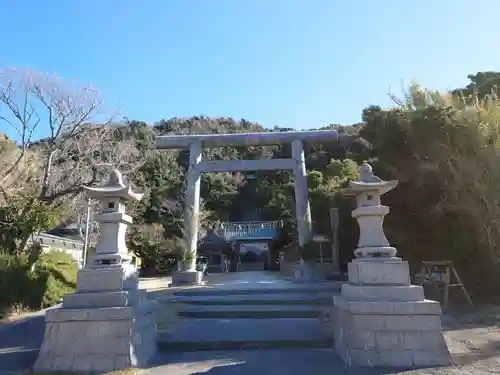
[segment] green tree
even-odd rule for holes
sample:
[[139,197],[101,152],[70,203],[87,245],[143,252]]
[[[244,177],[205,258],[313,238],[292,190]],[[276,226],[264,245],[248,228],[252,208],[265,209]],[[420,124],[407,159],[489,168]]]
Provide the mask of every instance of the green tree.
[[35,196],[8,196],[0,208],[0,240],[3,248],[7,250],[10,254],[19,256],[24,252],[27,243],[32,235],[36,235],[43,231],[52,227],[58,222],[58,214],[57,210]]
[[394,109],[383,110],[378,107],[371,107],[364,111],[365,128],[359,134],[371,142],[375,151],[374,169],[379,176],[386,179],[399,179],[400,186],[384,198],[393,213],[386,218],[388,237],[415,267],[422,260],[452,260],[470,290],[478,296],[493,296],[500,285],[499,271],[497,263],[500,232],[496,224],[500,218],[496,203],[500,198],[497,186],[500,181],[500,167],[498,160],[500,133],[496,122],[500,113],[500,103],[494,94],[482,100],[464,101],[452,95],[424,90],[414,85]]
[[486,71],[488,72],[480,72],[473,74],[467,75],[470,82],[465,88],[461,88],[453,90],[452,94],[460,98],[470,98],[474,100],[477,99],[483,99],[492,94],[496,95],[500,94],[500,72]]

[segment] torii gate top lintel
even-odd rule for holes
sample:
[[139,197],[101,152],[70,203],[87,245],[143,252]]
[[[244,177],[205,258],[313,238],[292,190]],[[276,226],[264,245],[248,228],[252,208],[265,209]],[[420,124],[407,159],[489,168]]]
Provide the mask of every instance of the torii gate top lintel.
[[255,133],[208,134],[170,135],[157,136],[155,141],[157,149],[188,149],[192,143],[200,142],[202,148],[233,146],[254,146],[273,145],[289,143],[299,140],[307,142],[335,141],[339,138],[337,130],[314,130],[310,131],[265,132]]

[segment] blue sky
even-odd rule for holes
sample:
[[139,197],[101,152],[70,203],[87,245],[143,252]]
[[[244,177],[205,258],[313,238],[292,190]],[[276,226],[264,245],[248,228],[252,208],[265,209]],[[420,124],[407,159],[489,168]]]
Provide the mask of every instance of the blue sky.
[[466,74],[484,70],[500,70],[497,19],[500,9],[499,0],[421,0],[417,1],[401,0],[151,0],[142,1],[82,0],[0,0],[0,32],[3,37],[0,46],[0,67],[26,67],[57,73],[68,80],[99,87],[109,112],[123,105],[120,114],[129,118],[153,122],[163,118],[199,115],[245,118],[271,128],[275,125],[303,129],[335,123],[348,124],[359,121],[362,109],[370,104],[389,105],[388,91],[399,92],[402,84],[414,79],[430,88],[449,89],[466,84]]

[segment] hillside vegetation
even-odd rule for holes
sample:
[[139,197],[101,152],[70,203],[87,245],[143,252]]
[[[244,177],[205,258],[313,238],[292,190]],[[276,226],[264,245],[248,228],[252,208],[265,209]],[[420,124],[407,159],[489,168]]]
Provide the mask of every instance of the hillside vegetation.
[[[340,143],[306,144],[306,158],[311,206],[315,232],[329,234],[329,207],[340,207],[340,242],[342,263],[349,262],[356,244],[358,234],[355,221],[349,216],[354,203],[340,195],[348,180],[357,177],[357,163],[369,161],[380,178],[400,180],[400,186],[383,199],[392,208],[385,224],[388,238],[415,268],[421,260],[452,260],[475,298],[494,298],[500,284],[499,247],[500,197],[499,130],[500,108],[496,87],[500,80],[500,74],[489,72],[469,76],[470,85],[449,93],[430,92],[414,85],[400,98],[394,98],[394,108],[385,109],[375,106],[364,109],[362,123],[347,126],[329,125],[322,129],[336,128],[342,136]],[[0,145],[0,161],[3,165],[0,186],[4,193],[0,221],[0,233],[17,239],[7,250],[19,254],[25,251],[23,241],[29,232],[47,229],[54,220],[62,222],[83,212],[81,184],[97,184],[111,166],[120,168],[132,183],[146,192],[145,198],[131,209],[135,222],[130,234],[130,248],[144,256],[145,263],[153,268],[161,255],[172,250],[182,233],[183,192],[188,160],[187,151],[160,152],[154,149],[154,136],[161,134],[208,134],[291,130],[282,128],[264,129],[261,125],[244,120],[202,117],[161,119],[156,124],[147,124],[139,120],[97,121],[92,117],[101,104],[94,90],[71,88],[71,101],[60,94],[65,83],[51,76],[14,70],[3,72],[4,84],[0,83],[0,105],[9,110],[15,102],[18,113],[36,111],[38,116],[11,116],[7,119],[18,126],[21,142],[16,147],[4,139]],[[240,173],[203,174],[202,182],[203,225],[208,226],[220,221],[243,220],[242,213],[257,209],[261,220],[294,220],[293,178],[288,171],[257,171],[255,180],[250,180]],[[250,159],[290,157],[290,146],[230,147],[204,151],[204,159]],[[34,123],[48,128],[49,137],[35,142],[30,137]],[[31,213],[30,229],[16,233],[17,223],[26,211]],[[31,107],[21,106],[24,92],[35,104]],[[23,196],[22,202],[7,199],[13,196]],[[41,117],[40,125],[33,120]]]

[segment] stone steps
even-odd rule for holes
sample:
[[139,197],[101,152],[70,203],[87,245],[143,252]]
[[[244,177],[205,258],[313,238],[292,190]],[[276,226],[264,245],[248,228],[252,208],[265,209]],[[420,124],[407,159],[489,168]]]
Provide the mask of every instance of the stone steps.
[[321,310],[317,306],[297,305],[245,305],[240,304],[236,305],[186,305],[178,313],[179,316],[191,318],[216,319],[262,319],[285,318],[319,318],[321,314]]
[[173,352],[183,351],[228,350],[286,348],[331,348],[333,344],[333,331],[327,328],[320,318],[324,310],[333,305],[333,296],[339,294],[341,282],[306,283],[268,280],[248,283],[244,279],[245,275],[241,275],[242,280],[234,280],[227,284],[219,283],[199,288],[177,291],[174,295],[177,313],[181,318],[177,326],[171,331],[159,334],[157,344],[160,349]]
[[335,281],[337,282],[326,282],[311,284],[312,283],[290,282],[283,282],[275,284],[271,282],[267,283],[257,284],[257,286],[242,287],[234,288],[233,284],[224,285],[224,284],[213,287],[203,287],[194,289],[178,291],[173,294],[177,297],[198,296],[219,296],[242,295],[264,295],[287,294],[306,294],[329,293],[339,293],[343,282]]
[[296,293],[268,294],[232,294],[226,295],[209,293],[184,296],[176,295],[176,301],[181,304],[178,313],[183,319],[172,333],[160,333],[157,344],[160,349],[171,351],[231,350],[281,348],[327,348],[332,346],[333,341],[332,332],[328,333],[326,328],[319,318],[323,309],[332,305],[332,293],[308,294]]
[[274,305],[311,305],[315,306],[324,305],[333,305],[333,300],[332,296],[339,293],[327,293],[323,292],[319,293],[299,293],[295,292],[294,294],[290,293],[274,294],[236,294],[224,295],[214,295],[210,294],[206,295],[176,296],[176,301],[189,305],[205,305],[209,306],[214,305],[222,306],[227,305],[267,305],[265,306]]
[[319,319],[313,318],[280,318],[276,319],[184,319],[172,333],[164,334],[160,332],[157,343],[160,349],[172,351],[234,350],[276,348],[324,348],[331,347],[333,340],[332,335],[328,333]]

